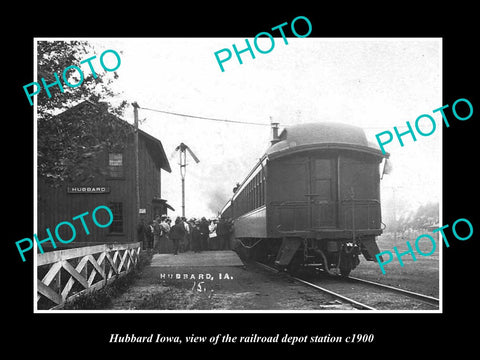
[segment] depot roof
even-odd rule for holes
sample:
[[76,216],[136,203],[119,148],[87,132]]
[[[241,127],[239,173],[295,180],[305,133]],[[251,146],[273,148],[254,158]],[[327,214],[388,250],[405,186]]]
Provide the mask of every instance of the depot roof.
[[[145,139],[146,145],[148,150],[152,155],[154,161],[158,167],[163,169],[168,172],[171,172],[171,168],[168,159],[166,155],[161,141],[151,135],[140,129],[138,131],[139,136]],[[55,116],[68,116],[69,113],[77,111],[84,107],[88,107],[96,110],[97,111],[102,111],[106,113],[116,119],[123,124],[128,126],[133,129],[135,127],[129,123],[115,115],[109,112],[107,108],[106,103],[96,103],[89,100],[84,100],[72,107]]]

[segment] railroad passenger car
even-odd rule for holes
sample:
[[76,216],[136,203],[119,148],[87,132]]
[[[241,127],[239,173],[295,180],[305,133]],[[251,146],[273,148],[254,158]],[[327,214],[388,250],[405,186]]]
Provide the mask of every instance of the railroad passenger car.
[[312,123],[286,127],[278,136],[278,124],[273,124],[273,138],[270,146],[242,183],[234,189],[234,194],[221,211],[222,216],[233,219],[232,246],[243,256],[273,263],[277,266],[293,271],[303,267],[319,268],[332,274],[347,276],[359,263],[360,253],[369,261],[376,261],[375,256],[379,251],[375,238],[382,233],[380,198],[380,169],[389,156],[368,143],[363,129],[350,125],[335,123]]

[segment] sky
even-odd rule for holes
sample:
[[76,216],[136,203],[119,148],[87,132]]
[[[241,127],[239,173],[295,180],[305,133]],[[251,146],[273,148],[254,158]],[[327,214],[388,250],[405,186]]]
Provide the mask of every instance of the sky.
[[[393,166],[392,173],[384,176],[381,185],[382,200],[389,200],[395,189],[395,198],[411,208],[430,202],[441,202],[442,170],[441,115],[432,111],[442,106],[442,44],[439,38],[308,38],[288,38],[288,46],[279,38],[275,38],[275,46],[269,54],[261,54],[254,49],[255,59],[247,52],[242,54],[243,65],[234,56],[224,64],[225,72],[221,71],[214,55],[216,51],[236,45],[240,49],[245,48],[245,38],[98,38],[86,39],[95,47],[97,56],[109,48],[121,53],[121,64],[117,71],[119,76],[112,84],[112,88],[121,94],[111,102],[126,100],[139,103],[140,128],[160,140],[170,161],[172,173],[162,172],[162,195],[176,210],[171,216],[181,215],[181,185],[178,158],[173,149],[182,142],[187,144],[200,160],[198,164],[189,157],[186,176],[186,217],[214,217],[232,195],[232,189],[237,182],[241,182],[268,147],[271,134],[270,119],[281,125],[315,122],[340,122],[363,127],[370,141],[375,142],[375,134],[387,130],[393,132],[393,126],[405,126],[407,120],[413,125],[418,116],[427,113],[437,121],[437,130],[429,137],[418,136],[415,143],[408,135],[403,138],[406,145],[402,148],[396,139],[386,146]],[[145,108],[199,116],[266,124],[261,126],[210,121],[149,111]],[[123,118],[133,124],[133,107],[129,106]],[[269,47],[269,40],[265,38],[258,44],[263,50]],[[420,125],[426,133],[431,125],[426,122]]]

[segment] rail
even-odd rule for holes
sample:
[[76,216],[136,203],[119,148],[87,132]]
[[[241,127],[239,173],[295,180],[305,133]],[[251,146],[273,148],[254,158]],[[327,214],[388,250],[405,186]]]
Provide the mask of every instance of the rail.
[[[365,304],[364,304],[340,294],[332,291],[320,286],[304,280],[294,276],[290,274],[287,274],[288,277],[305,285],[316,289],[342,300],[343,301],[351,304],[356,308],[362,310],[376,310],[376,309]],[[273,272],[277,273],[281,272],[276,269],[266,264],[257,261],[256,264],[257,264],[266,269]]]
[[54,251],[37,255],[37,309],[61,309],[68,302],[82,295],[103,287],[130,272],[137,264],[141,246],[139,242],[124,244],[105,244]]
[[423,294],[414,292],[408,290],[379,283],[359,278],[349,276],[346,280],[355,281],[353,282],[363,283],[377,287],[382,288],[402,294],[403,294],[412,298],[418,299],[424,302],[438,306],[441,301],[437,298]]

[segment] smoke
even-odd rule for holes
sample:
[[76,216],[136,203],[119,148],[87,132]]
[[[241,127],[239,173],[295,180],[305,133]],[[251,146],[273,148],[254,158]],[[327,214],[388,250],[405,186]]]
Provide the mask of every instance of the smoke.
[[215,189],[211,191],[210,191],[208,195],[208,200],[209,198],[207,205],[209,210],[214,214],[218,214],[229,199],[225,191],[219,189]]

